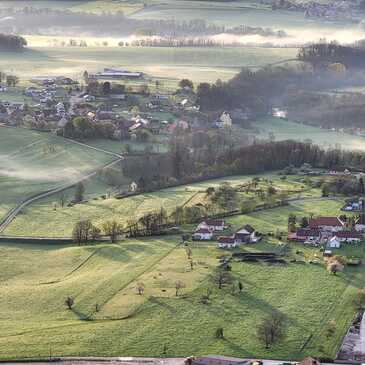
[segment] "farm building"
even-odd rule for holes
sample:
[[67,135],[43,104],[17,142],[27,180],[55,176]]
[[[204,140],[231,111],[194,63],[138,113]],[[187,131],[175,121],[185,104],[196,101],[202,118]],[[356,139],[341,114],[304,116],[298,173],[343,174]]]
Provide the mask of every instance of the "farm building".
[[342,230],[344,226],[343,222],[337,217],[317,217],[319,218],[310,219],[309,224],[309,228],[323,231],[332,232],[337,232]]
[[360,242],[362,238],[362,234],[356,231],[338,231],[340,232],[336,232],[336,236],[340,242]]
[[207,218],[209,219],[205,219],[198,225],[198,229],[203,228],[207,229],[211,231],[223,231],[226,227],[225,221],[222,219],[211,219]]
[[192,236],[193,240],[201,241],[210,240],[213,238],[213,234],[212,231],[206,228],[198,228],[193,234]]
[[321,237],[321,235],[320,230],[316,229],[305,228],[301,228],[296,231],[297,232],[292,232],[288,234],[288,240],[293,241],[301,242],[312,241],[319,241]]
[[251,226],[249,225],[245,225],[245,226],[235,233],[235,239],[240,243],[253,243],[258,241],[258,238],[257,238],[255,229]]
[[222,236],[218,238],[218,246],[219,248],[228,249],[234,248],[238,246],[238,243],[235,237],[236,236]]

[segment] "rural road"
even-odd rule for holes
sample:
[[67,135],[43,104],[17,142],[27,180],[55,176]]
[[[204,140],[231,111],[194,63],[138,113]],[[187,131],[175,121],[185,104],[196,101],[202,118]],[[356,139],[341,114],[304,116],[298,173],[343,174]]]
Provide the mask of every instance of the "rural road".
[[72,182],[60,185],[54,188],[40,193],[28,198],[22,202],[17,206],[9,211],[0,221],[0,233],[2,233],[9,225],[13,220],[22,210],[24,208],[32,203],[41,199],[52,195],[66,190],[81,182],[86,180],[94,176],[101,170],[112,166],[118,163],[124,159],[123,155],[115,153],[96,147],[88,145],[87,144],[69,139],[67,141],[84,147],[104,153],[116,158],[116,159],[109,163],[86,175],[84,175],[79,178],[72,181]]

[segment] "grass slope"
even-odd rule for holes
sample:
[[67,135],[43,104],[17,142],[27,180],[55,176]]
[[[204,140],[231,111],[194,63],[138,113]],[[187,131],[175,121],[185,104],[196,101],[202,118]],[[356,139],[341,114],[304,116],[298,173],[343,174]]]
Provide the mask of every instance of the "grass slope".
[[342,149],[351,150],[356,150],[365,151],[365,139],[360,136],[356,136],[345,133],[336,132],[327,129],[323,129],[276,118],[266,118],[261,121],[255,122],[254,126],[260,129],[259,137],[268,138],[269,133],[274,133],[275,139],[278,140],[282,140],[291,139],[303,141],[307,139],[311,140],[313,143],[325,148],[333,148],[337,145],[341,146]]
[[[1,319],[0,358],[48,356],[51,348],[53,356],[184,356],[211,353],[218,353],[243,357],[256,357],[290,359],[302,359],[305,355],[333,357],[355,311],[350,303],[356,288],[364,286],[364,268],[349,269],[336,276],[330,275],[322,265],[290,264],[279,266],[254,263],[234,263],[232,269],[235,280],[240,280],[244,286],[243,294],[232,294],[230,287],[220,290],[209,280],[209,275],[218,262],[217,258],[222,253],[212,244],[196,244],[192,246],[195,268],[190,271],[184,247],[176,246],[179,238],[171,236],[160,239],[131,240],[116,244],[80,247],[21,245],[1,245],[0,250],[3,264],[0,270],[0,277],[3,283],[0,289],[0,309],[3,314]],[[274,311],[279,312],[286,318],[286,337],[271,349],[266,351],[255,335],[258,322]],[[280,251],[276,242],[266,242],[241,248],[250,251]],[[175,298],[174,282],[181,279],[186,285],[181,297]],[[72,311],[65,309],[64,300],[69,294],[75,297],[75,306]],[[326,330],[331,320],[336,320],[336,330],[334,336],[326,337]],[[208,288],[212,288],[211,304],[202,304],[201,298]],[[302,259],[306,261],[316,254],[316,249],[299,249],[304,251]],[[213,334],[218,327],[224,327],[225,340],[217,340]],[[137,282],[143,282],[147,289],[142,297],[136,293]],[[294,257],[299,246],[292,246],[289,256]],[[300,350],[312,334],[314,336],[305,348]],[[100,312],[95,312],[95,304],[100,305]]]
[[[143,194],[119,200],[113,197],[105,199],[98,197],[97,193],[106,194],[106,187],[101,185],[99,190],[91,187],[91,191],[86,185],[86,192],[89,196],[89,202],[68,207],[54,209],[53,203],[59,200],[59,196],[54,196],[38,201],[24,209],[22,214],[16,217],[14,221],[8,226],[4,233],[8,235],[23,236],[37,236],[70,237],[74,224],[80,217],[91,219],[97,226],[107,219],[115,219],[126,225],[130,218],[139,218],[147,212],[155,211],[163,207],[170,213],[174,208],[187,202],[192,205],[205,201],[205,190],[209,187],[216,187],[223,182],[228,182],[234,185],[241,185],[253,177],[244,175],[204,181],[200,183],[190,184],[161,190],[156,192]],[[260,176],[272,178],[277,188],[282,189],[301,189],[302,185],[296,177],[283,181],[276,175],[265,174]],[[241,193],[240,202],[253,196]],[[306,194],[310,196],[320,194],[314,190]],[[69,198],[73,197],[73,190],[69,190]],[[44,220],[48,222],[47,226],[43,225]]]
[[0,199],[0,217],[17,204],[30,196],[57,186],[70,182],[84,174],[91,172],[110,161],[112,157],[106,154],[83,147],[49,134],[25,130],[0,127],[0,188],[2,193]]
[[117,67],[140,71],[156,77],[178,79],[189,78],[195,81],[214,81],[220,78],[224,80],[230,79],[243,67],[258,67],[295,57],[297,49],[245,48],[143,48],[129,47],[125,48],[111,47],[71,48],[36,47],[21,53],[5,53],[0,62],[0,66],[4,71],[18,74],[25,78],[42,75],[62,75],[74,77],[81,77],[85,69],[91,72],[99,71],[106,67]]

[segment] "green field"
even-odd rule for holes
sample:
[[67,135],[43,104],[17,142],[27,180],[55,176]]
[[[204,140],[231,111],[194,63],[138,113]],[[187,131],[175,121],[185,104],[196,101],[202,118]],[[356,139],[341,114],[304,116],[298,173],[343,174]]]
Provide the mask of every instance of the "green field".
[[354,150],[365,151],[365,138],[360,136],[351,135],[347,133],[338,132],[289,121],[276,118],[266,118],[262,120],[254,123],[255,127],[259,128],[259,138],[268,138],[270,133],[274,133],[275,140],[285,140],[290,139],[303,141],[307,140],[311,140],[313,143],[325,148],[332,148],[339,147],[345,150]]
[[[347,269],[336,276],[330,275],[322,265],[313,265],[307,262],[320,255],[317,249],[291,245],[285,258],[289,264],[279,266],[256,263],[233,263],[232,276],[243,283],[244,289],[241,294],[233,294],[230,285],[220,291],[209,277],[223,251],[218,250],[214,244],[191,243],[195,265],[193,272],[188,264],[184,247],[178,245],[179,237],[169,236],[162,239],[127,240],[118,243],[79,247],[1,244],[0,249],[2,260],[0,275],[3,284],[0,289],[1,329],[0,358],[33,357],[48,357],[51,350],[53,356],[185,356],[212,353],[257,358],[273,358],[297,360],[309,355],[333,357],[355,313],[351,301],[356,289],[365,286],[364,268]],[[285,229],[288,214],[293,212],[300,216],[310,214],[338,214],[340,202],[320,201],[294,204],[289,206],[232,218],[228,221],[236,227],[249,223],[262,232],[279,227]],[[259,343],[255,335],[258,323],[272,311],[280,312],[285,317],[285,338],[268,351]],[[266,239],[261,243],[237,250],[281,252],[281,247],[275,239]],[[186,285],[179,297],[175,297],[174,282],[181,279]],[[65,308],[64,301],[67,296],[75,297],[75,305],[72,311]],[[208,287],[212,289],[210,304],[202,304],[201,299]],[[225,340],[217,340],[214,334],[217,327],[224,327]],[[329,323],[334,320],[336,324],[335,333],[328,337],[326,333]],[[142,297],[136,293],[137,282],[145,283],[145,292]],[[350,254],[363,257],[363,250],[352,248]],[[306,263],[289,263],[293,257]],[[339,253],[348,254],[345,248]],[[97,303],[100,311],[94,311]]]
[[231,78],[243,67],[258,67],[295,57],[297,49],[245,48],[137,48],[133,47],[119,48],[115,47],[68,48],[40,47],[30,49],[22,53],[5,53],[0,61],[0,68],[5,72],[18,74],[23,79],[29,79],[34,76],[51,75],[62,75],[80,78],[85,69],[91,72],[100,71],[105,67],[121,67],[144,72],[150,76],[168,79],[181,79],[186,77],[196,81],[214,81],[219,78],[226,80]]
[[0,189],[2,193],[0,199],[0,217],[20,202],[33,195],[72,181],[112,161],[113,158],[109,155],[83,147],[46,133],[41,133],[19,129],[0,127]]
[[[21,215],[17,216],[4,232],[5,235],[24,236],[70,237],[74,225],[80,218],[89,219],[95,224],[99,226],[107,219],[115,219],[126,226],[131,217],[137,219],[146,213],[156,211],[163,207],[170,214],[176,207],[186,204],[190,206],[206,202],[206,188],[211,187],[217,187],[223,182],[228,182],[234,186],[238,186],[248,182],[253,176],[244,175],[204,181],[204,182],[164,189],[156,192],[142,194],[122,199],[118,199],[112,196],[106,199],[100,196],[106,193],[106,188],[102,185],[97,196],[97,190],[89,191],[86,185],[86,192],[89,202],[68,207],[54,209],[54,202],[59,202],[59,197],[55,195],[38,201],[24,209]],[[278,175],[266,174],[261,176],[272,180],[278,191],[300,191],[304,186],[298,177],[291,177],[284,181],[280,180]],[[298,197],[298,194],[301,198],[320,197],[319,189],[313,189],[309,191],[304,190],[303,193],[291,193],[291,197]],[[250,199],[255,199],[254,194],[239,193],[239,204]],[[68,200],[73,198],[73,188],[68,193]],[[261,182],[262,189],[266,189],[269,184]],[[44,219],[48,221],[47,227],[43,225]]]

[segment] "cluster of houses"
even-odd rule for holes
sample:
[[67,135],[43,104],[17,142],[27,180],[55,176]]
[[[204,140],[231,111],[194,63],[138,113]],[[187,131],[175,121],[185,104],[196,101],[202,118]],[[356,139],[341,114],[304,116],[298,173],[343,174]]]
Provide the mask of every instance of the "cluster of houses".
[[210,241],[216,238],[218,243],[218,247],[224,249],[231,249],[239,246],[243,244],[255,243],[259,241],[261,237],[252,226],[246,225],[231,235],[227,236],[221,235],[220,234],[229,227],[223,219],[205,219],[201,221],[192,235],[193,240],[198,241]]
[[338,217],[321,217],[310,219],[308,227],[304,228],[300,228],[294,232],[289,232],[288,237],[288,241],[294,241],[315,246],[323,245],[329,248],[340,248],[342,243],[359,243],[363,238],[363,234],[365,231],[365,215],[361,214],[355,222],[354,227],[350,228]]

